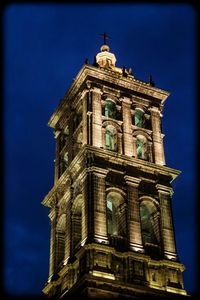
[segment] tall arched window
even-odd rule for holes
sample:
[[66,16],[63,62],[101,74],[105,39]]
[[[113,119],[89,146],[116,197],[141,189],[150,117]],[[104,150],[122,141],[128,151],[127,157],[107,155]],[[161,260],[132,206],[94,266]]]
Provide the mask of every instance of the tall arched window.
[[82,197],[79,197],[75,199],[72,209],[72,248],[74,249],[79,246],[82,240]]
[[150,244],[159,245],[160,239],[160,226],[159,215],[158,211],[156,207],[152,202],[148,200],[145,200],[141,202],[140,209],[141,227],[143,243],[146,244]]
[[106,99],[105,106],[105,116],[111,118],[116,118],[116,105],[114,101],[108,99],[107,101]]
[[63,214],[59,217],[58,222],[56,228],[56,262],[57,268],[59,268],[64,258],[65,246],[65,234],[66,220],[66,216],[67,215]]
[[147,154],[147,141],[145,137],[141,135],[138,135],[136,138],[136,144],[137,158],[142,159],[148,160],[147,159],[148,157],[147,156],[148,152]]
[[125,236],[126,227],[125,210],[124,200],[120,193],[116,192],[111,192],[109,193],[108,193],[106,201],[107,205],[107,229],[108,235],[115,236]]
[[114,151],[118,150],[117,149],[117,131],[115,127],[111,125],[108,125],[106,128],[105,136],[106,148],[106,149]]
[[135,111],[134,119],[135,121],[135,126],[142,128],[143,128],[145,124],[144,120],[145,122],[144,117],[144,111],[142,109],[138,108],[136,108]]

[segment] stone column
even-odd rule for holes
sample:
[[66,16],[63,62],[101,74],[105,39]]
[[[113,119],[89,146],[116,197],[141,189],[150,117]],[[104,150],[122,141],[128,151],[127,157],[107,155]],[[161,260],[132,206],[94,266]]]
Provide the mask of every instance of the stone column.
[[172,217],[171,202],[171,200],[172,188],[164,186],[160,184],[157,184],[156,187],[158,191],[160,201],[161,217],[161,234],[163,242],[164,254],[165,258],[176,260],[177,258],[176,246],[175,244],[174,229]]
[[130,249],[134,251],[142,252],[144,251],[143,249],[141,231],[140,210],[139,204],[138,189],[139,184],[141,180],[138,178],[134,178],[130,176],[125,175],[124,178],[126,182],[127,186],[128,200],[127,216],[128,232],[129,245]]
[[93,146],[100,147],[98,148],[102,147],[102,112],[101,97],[101,93],[100,89],[96,88],[92,88],[92,101],[93,101],[92,105],[93,117],[92,124]]
[[93,178],[93,191],[94,191],[93,195],[94,207],[93,206],[94,212],[94,240],[98,242],[108,243],[107,232],[107,226],[106,205],[106,201],[105,182],[105,178],[108,171],[106,170],[94,167],[93,170],[92,174]]
[[122,102],[122,106],[123,124],[123,134],[124,150],[124,154],[131,157],[132,155],[133,157],[133,141],[131,125],[132,125],[131,112],[131,102],[129,98],[125,97],[123,97]]
[[67,192],[64,197],[65,197],[65,201],[66,205],[65,210],[66,217],[65,240],[65,248],[64,261],[64,265],[66,265],[69,259],[70,255],[70,251],[71,235],[71,193],[69,192]]
[[80,183],[82,186],[82,196],[83,200],[82,207],[82,240],[81,245],[83,246],[86,242],[88,235],[88,202],[87,204],[88,199],[87,195],[87,191],[86,186],[87,188],[87,173],[84,171],[82,175],[81,181]]
[[86,113],[87,117],[86,126],[86,133],[87,139],[86,143],[90,145],[92,145],[92,113],[93,100],[92,98],[91,83],[88,81],[86,84],[88,89],[86,103]]
[[137,157],[137,153],[136,144],[136,139],[137,141],[136,137],[132,137],[133,143],[133,156],[136,157]]
[[82,115],[83,113],[82,125],[83,123],[83,138],[82,142],[84,144],[82,145],[87,144],[87,138],[88,140],[87,133],[87,102],[88,92],[86,89],[83,93],[82,100],[83,110]]
[[155,163],[159,165],[165,165],[164,151],[163,142],[163,136],[161,132],[161,128],[160,121],[161,123],[160,116],[160,112],[158,108],[154,107],[150,109],[151,113],[151,118],[153,137],[153,143],[154,155]]
[[123,154],[122,139],[122,133],[118,132],[117,137],[118,142],[117,145],[118,143],[117,148],[118,151],[117,152],[121,154]]
[[55,157],[56,155],[54,162],[55,162],[54,167],[54,184],[56,184],[56,183],[59,178],[60,160],[60,131],[58,130],[57,129],[54,133],[54,137],[56,141],[56,153]]
[[51,226],[50,243],[50,251],[49,268],[49,275],[48,282],[52,281],[54,276],[56,272],[56,231],[57,213],[58,213],[56,208],[54,207],[48,215],[51,221]]

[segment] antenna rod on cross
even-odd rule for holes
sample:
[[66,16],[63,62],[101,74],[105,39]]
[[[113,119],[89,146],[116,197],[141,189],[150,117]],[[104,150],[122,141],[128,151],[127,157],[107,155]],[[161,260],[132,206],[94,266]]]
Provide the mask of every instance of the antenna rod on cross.
[[105,31],[102,35],[101,33],[100,35],[104,40],[104,45],[107,45],[106,40],[110,39],[110,38],[106,33]]

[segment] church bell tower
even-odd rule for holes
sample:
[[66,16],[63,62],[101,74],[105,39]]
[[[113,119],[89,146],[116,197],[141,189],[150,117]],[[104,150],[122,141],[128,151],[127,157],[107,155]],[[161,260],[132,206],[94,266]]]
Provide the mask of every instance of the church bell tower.
[[96,56],[93,64],[85,63],[47,124],[53,128],[56,142],[55,175],[54,185],[41,203],[50,209],[49,216],[51,224],[50,247],[49,276],[43,291],[45,295],[59,299],[66,299],[77,296],[102,299],[117,298],[143,299],[150,296],[169,299],[176,296],[187,297],[187,293],[184,288],[182,274],[184,267],[180,262],[177,254],[173,224],[171,203],[173,192],[171,183],[179,175],[179,171],[166,166],[161,126],[162,110],[169,93],[155,86],[152,80],[145,82],[134,78],[131,69],[116,67],[116,56],[111,52],[104,35],[104,44]]

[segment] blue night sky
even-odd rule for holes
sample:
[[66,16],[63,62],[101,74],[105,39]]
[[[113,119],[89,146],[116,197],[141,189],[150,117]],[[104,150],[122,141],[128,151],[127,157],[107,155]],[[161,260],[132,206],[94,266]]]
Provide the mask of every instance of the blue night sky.
[[48,120],[84,63],[86,57],[92,62],[102,43],[99,34],[105,31],[111,36],[109,43],[111,51],[116,55],[117,61],[116,66],[132,67],[135,78],[148,81],[151,73],[156,86],[171,93],[165,104],[163,115],[163,126],[166,162],[168,166],[183,171],[174,183],[173,210],[177,247],[180,260],[186,267],[184,274],[185,288],[192,294],[196,288],[195,262],[196,258],[196,222],[195,218],[196,202],[196,173],[195,166],[196,160],[195,143],[196,131],[195,127],[196,91],[196,12],[193,7],[185,4],[96,4],[51,4],[19,4],[6,6],[3,13],[3,43],[4,63],[3,67],[4,87],[3,99],[4,105],[4,159],[5,163],[4,214],[4,286],[8,294],[19,295],[40,295],[48,276],[50,222],[48,218],[48,209],[42,206],[41,202],[53,185],[54,175],[55,142],[52,129],[47,126]]

